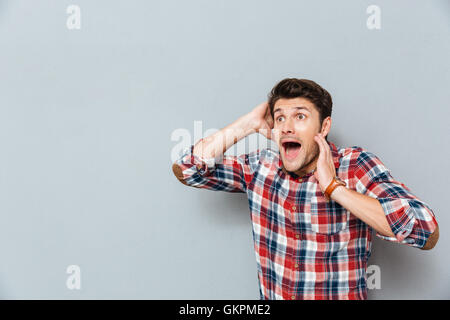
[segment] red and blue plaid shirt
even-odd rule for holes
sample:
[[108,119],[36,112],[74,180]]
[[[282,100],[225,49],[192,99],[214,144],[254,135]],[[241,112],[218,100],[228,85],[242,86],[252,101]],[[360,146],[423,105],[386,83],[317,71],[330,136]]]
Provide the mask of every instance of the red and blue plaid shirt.
[[[300,177],[284,170],[279,152],[268,148],[237,156],[222,156],[219,161],[212,159],[202,159],[192,154],[194,145],[185,148],[180,158],[174,163],[173,170],[179,180],[189,186],[218,191],[246,193],[249,201],[254,247],[256,256],[260,299],[367,299],[366,275],[367,263],[371,253],[372,228],[333,200],[328,203],[313,173]],[[376,155],[360,147],[338,148],[329,141],[337,176],[346,182],[348,188],[379,200],[395,238],[375,234],[382,239],[421,248],[438,225],[430,207],[418,198],[403,184],[395,179]]]

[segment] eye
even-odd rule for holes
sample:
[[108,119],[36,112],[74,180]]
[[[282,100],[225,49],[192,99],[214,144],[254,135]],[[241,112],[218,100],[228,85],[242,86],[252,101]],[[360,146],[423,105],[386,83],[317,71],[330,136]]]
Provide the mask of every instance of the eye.
[[300,119],[304,119],[306,116],[303,114],[301,113],[297,115],[297,117],[302,116],[304,117]]
[[284,118],[283,119],[285,118],[282,116],[280,116],[275,120],[280,121],[280,119]]

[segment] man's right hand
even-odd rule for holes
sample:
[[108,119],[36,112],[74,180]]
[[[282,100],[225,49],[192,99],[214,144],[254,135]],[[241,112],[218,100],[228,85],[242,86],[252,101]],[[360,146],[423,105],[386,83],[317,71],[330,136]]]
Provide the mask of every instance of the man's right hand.
[[267,139],[271,139],[271,131],[273,127],[273,120],[267,102],[263,102],[257,106],[250,112],[242,116],[232,123],[195,144],[193,154],[205,158],[214,158],[225,153],[228,148],[243,138],[252,133],[258,132],[264,135]]
[[262,103],[257,106],[249,113],[245,116],[251,128],[256,131],[264,135],[267,139],[271,139],[271,130],[273,129],[274,125],[273,119],[269,108],[268,101]]

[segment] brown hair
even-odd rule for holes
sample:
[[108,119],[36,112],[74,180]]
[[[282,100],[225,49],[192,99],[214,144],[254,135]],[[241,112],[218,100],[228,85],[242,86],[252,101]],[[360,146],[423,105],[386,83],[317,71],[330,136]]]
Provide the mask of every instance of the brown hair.
[[[322,126],[323,121],[326,117],[331,116],[332,110],[332,99],[330,94],[323,88],[312,80],[292,78],[286,78],[274,86],[268,96],[268,101],[270,112],[273,118],[273,111],[276,101],[282,98],[287,99],[301,97],[307,99],[312,103],[313,103],[319,113],[320,126]],[[328,135],[325,137],[327,141]]]

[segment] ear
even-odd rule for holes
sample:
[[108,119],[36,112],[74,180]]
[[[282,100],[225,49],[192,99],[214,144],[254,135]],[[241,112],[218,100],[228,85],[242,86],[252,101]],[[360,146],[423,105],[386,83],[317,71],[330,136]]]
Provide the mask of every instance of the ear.
[[324,137],[327,136],[331,128],[331,125],[332,121],[330,116],[329,116],[325,118],[322,123],[321,133]]

